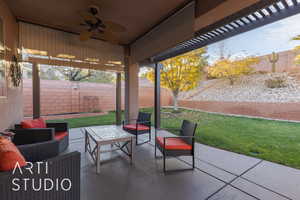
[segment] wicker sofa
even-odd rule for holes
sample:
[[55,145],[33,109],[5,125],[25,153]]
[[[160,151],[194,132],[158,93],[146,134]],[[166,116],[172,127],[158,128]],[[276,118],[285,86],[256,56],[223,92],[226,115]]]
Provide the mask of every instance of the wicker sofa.
[[[55,140],[51,140],[32,144],[19,145],[17,147],[25,158],[27,162],[33,163],[31,171],[25,169],[26,166],[22,168],[22,174],[18,169],[13,173],[12,171],[0,172],[0,195],[1,199],[10,200],[20,200],[18,199],[27,200],[80,200],[80,153],[76,152],[68,153],[63,155],[59,155],[59,141]],[[60,188],[57,192],[56,188],[49,191],[42,190],[36,191],[30,186],[31,181],[34,180],[36,185],[40,179],[43,180],[47,178],[55,181],[64,178],[71,180],[72,186],[68,191],[63,190]],[[25,183],[21,181],[17,182],[17,183],[20,188],[17,192],[12,189],[17,187],[13,184],[13,180],[17,180],[29,179],[25,192]],[[48,162],[47,173],[45,170],[45,165],[39,165],[40,160],[44,163]]]
[[46,128],[23,128],[21,124],[16,124],[14,130],[15,134],[13,142],[17,145],[24,144],[30,144],[39,142],[47,140],[57,140],[59,144],[59,151],[60,153],[64,151],[68,148],[69,142],[69,135],[68,124],[66,123],[46,123]]

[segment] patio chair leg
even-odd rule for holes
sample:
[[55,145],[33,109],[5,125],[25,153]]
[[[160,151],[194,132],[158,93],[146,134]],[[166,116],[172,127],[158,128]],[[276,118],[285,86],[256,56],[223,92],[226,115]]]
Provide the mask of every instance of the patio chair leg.
[[194,170],[195,167],[195,158],[193,154],[192,159],[192,166]]
[[136,134],[136,147],[138,144],[138,134]]
[[166,157],[164,152],[163,154],[163,169],[165,173],[166,171]]
[[156,154],[156,147],[157,149],[156,145],[156,141],[155,144],[155,154],[154,152],[155,158],[157,157]]
[[85,152],[87,152],[88,140],[88,139],[87,136],[88,138],[86,131],[85,133]]

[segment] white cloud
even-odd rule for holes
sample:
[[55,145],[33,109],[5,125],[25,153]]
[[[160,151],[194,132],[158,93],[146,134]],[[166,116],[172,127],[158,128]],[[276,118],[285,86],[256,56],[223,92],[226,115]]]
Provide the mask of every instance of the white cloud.
[[[226,52],[234,58],[241,57],[249,56],[250,55],[254,56],[265,55],[270,53],[274,51],[277,52],[289,50],[294,48],[295,46],[300,45],[300,41],[292,41],[291,39],[296,36],[300,34],[300,14],[293,16],[279,21],[250,31],[233,37],[225,40],[226,42]],[[220,54],[219,51],[219,43],[212,44],[214,45],[209,45],[208,52],[210,56],[209,61],[211,63],[218,59]]]
[[295,41],[291,41],[291,38],[295,37],[296,35],[300,35],[300,22],[299,24],[300,18],[300,14],[293,16],[279,21],[272,24],[268,25],[264,31],[269,37],[266,37],[266,41],[267,40],[274,42],[288,42],[289,44],[290,45],[295,44]]

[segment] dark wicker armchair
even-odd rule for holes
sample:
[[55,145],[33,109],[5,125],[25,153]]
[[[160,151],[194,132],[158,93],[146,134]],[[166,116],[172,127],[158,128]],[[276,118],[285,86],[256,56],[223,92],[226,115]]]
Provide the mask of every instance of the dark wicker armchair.
[[59,143],[59,152],[62,152],[66,150],[69,144],[69,135],[68,124],[66,123],[46,123],[47,127],[48,128],[28,128],[24,129],[20,124],[15,125],[15,129],[12,131],[16,133],[15,134],[13,142],[17,145],[25,144],[29,144],[46,141],[47,140],[57,140]]
[[[136,137],[136,145],[140,145],[151,141],[151,113],[138,112],[138,118],[136,119],[132,119],[129,121],[135,121],[135,123],[125,123],[123,120],[123,129],[130,133],[135,135]],[[142,135],[143,134],[149,134],[149,139],[141,143],[138,143],[138,135]]]
[[[58,156],[59,152],[59,142],[55,140],[46,141],[46,142],[31,144],[17,146],[18,148],[28,162],[34,163],[33,164],[30,172],[25,165],[22,169],[22,174],[18,169],[14,173],[10,171],[6,172],[0,172],[0,195],[1,199],[10,200],[42,200],[80,200],[80,152],[74,152]],[[58,192],[55,188],[49,191],[42,190],[34,191],[32,186],[33,182],[38,185],[40,179],[45,180],[46,178],[54,181],[59,180],[61,184],[63,178],[71,180],[72,188],[64,188],[64,191],[60,186]],[[38,164],[38,161],[48,162],[47,173],[45,170],[45,165]],[[27,191],[25,191],[25,184],[24,179],[28,179],[26,186]],[[17,189],[16,183],[20,187],[18,191],[14,191],[13,188]],[[39,186],[35,186],[36,189]]]
[[166,171],[166,158],[170,156],[170,157],[183,156],[192,156],[192,168],[194,169],[195,164],[194,155],[195,147],[194,143],[195,143],[194,137],[196,128],[197,128],[197,124],[184,120],[182,123],[182,127],[181,127],[179,136],[169,137],[162,137],[155,135],[155,158],[156,156],[156,147],[160,150],[163,155],[163,168],[165,173]]

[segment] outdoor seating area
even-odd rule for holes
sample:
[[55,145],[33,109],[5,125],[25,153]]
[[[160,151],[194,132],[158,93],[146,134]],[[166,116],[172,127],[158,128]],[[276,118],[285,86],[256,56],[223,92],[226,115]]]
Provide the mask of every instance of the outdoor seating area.
[[44,1],[32,0],[0,0],[0,200],[193,200],[300,200],[300,194],[300,44],[300,0],[150,0],[133,0],[127,1],[105,0]]
[[[42,199],[51,199],[55,198],[74,199],[80,195],[80,161],[81,153],[74,151],[66,154],[64,153],[68,147],[69,143],[69,132],[67,123],[47,123],[41,118],[33,120],[25,120],[15,126],[15,129],[11,129],[10,132],[5,132],[0,135],[0,187],[0,191],[5,191],[3,195],[3,199],[26,199],[32,197]],[[64,185],[66,179],[70,180],[68,186],[64,186],[58,191],[59,184]],[[47,186],[46,182],[41,183],[43,179],[50,181],[50,185]],[[21,188],[23,188],[22,192],[15,192]],[[67,133],[62,138],[61,132]],[[55,183],[57,189],[52,191]],[[46,191],[41,192],[42,186]],[[34,183],[38,180],[38,184]],[[64,187],[68,188],[66,191]]]
[[[155,140],[153,136],[150,143],[136,146],[132,135],[129,140],[131,148],[129,158],[122,151],[111,151],[111,144],[122,144],[122,141],[127,141],[124,136],[114,137],[113,142],[108,142],[111,133],[119,134],[123,127],[109,126],[104,126],[70,129],[70,145],[64,153],[59,153],[59,142],[55,140],[47,140],[32,144],[18,145],[19,150],[26,160],[35,163],[32,169],[36,172],[41,169],[37,166],[39,161],[48,161],[51,165],[51,171],[47,173],[43,171],[35,175],[25,171],[25,173],[18,172],[12,176],[10,172],[0,173],[1,189],[8,191],[12,178],[51,178],[68,177],[72,178],[72,190],[66,193],[64,191],[46,194],[42,192],[38,193],[38,198],[49,199],[57,198],[72,199],[86,199],[95,199],[100,196],[109,199],[131,199],[136,198],[141,199],[184,199],[241,199],[245,200],[260,199],[296,199],[299,194],[298,185],[299,181],[298,170],[261,160],[199,144],[193,144],[195,153],[191,160],[190,156],[178,156],[168,158],[168,171],[164,172],[163,154],[158,153],[158,157],[154,156],[155,148]],[[94,135],[98,133],[106,140],[100,139],[103,143],[101,156],[97,157],[87,152],[87,148],[91,147],[86,134]],[[35,191],[23,193],[5,193],[5,199],[12,199],[26,197]],[[152,129],[163,138],[179,138],[166,131]],[[195,126],[184,120],[182,130],[189,129],[192,133]],[[270,178],[270,169],[277,173]],[[148,139],[145,134],[140,140]],[[195,168],[193,171],[186,168]],[[1,157],[1,162],[6,158]],[[236,167],[232,167],[233,162]]]
[[[296,199],[299,194],[298,186],[299,180],[299,170],[287,167],[258,159],[218,149],[197,143],[195,143],[195,169],[191,170],[193,162],[190,156],[171,157],[167,159],[168,172],[163,172],[163,158],[161,153],[157,152],[157,158],[154,157],[155,143],[153,136],[151,142],[133,147],[133,157],[132,164],[130,164],[130,159],[121,151],[108,152],[101,155],[101,172],[97,175],[95,163],[88,153],[85,153],[84,143],[84,135],[81,130],[82,128],[70,129],[70,145],[67,152],[77,151],[81,153],[81,199],[96,199],[100,196],[106,199],[183,199],[241,199],[245,200],[264,199],[276,199],[281,200],[292,199]],[[174,135],[162,130],[157,132],[161,136],[175,137]],[[108,145],[101,150],[111,150],[110,144]],[[145,134],[140,140],[149,138]],[[276,174],[271,175],[270,169],[275,171]]]
[[66,150],[69,144],[69,133],[68,124],[66,123],[46,123],[44,119],[43,118],[39,118],[37,119],[29,120],[25,120],[21,121],[21,124],[16,124],[14,129],[13,130],[14,134],[15,133],[13,142],[17,145],[28,144],[36,143],[49,140],[57,140],[59,145],[59,152],[62,152]]
[[[152,137],[150,141],[145,143],[141,142],[149,139],[148,135],[141,134],[137,143],[135,133],[127,132],[122,125],[110,125],[75,128],[68,130],[68,145],[62,152],[59,138],[54,138],[55,132],[61,131],[63,126],[68,128],[68,124],[45,123],[42,118],[34,120],[26,120],[15,126],[14,134],[7,133],[6,137],[14,143],[22,156],[4,154],[6,147],[7,142],[0,140],[0,171],[5,167],[11,167],[7,172],[0,172],[0,190],[7,191],[11,186],[11,182],[17,177],[21,180],[25,178],[48,178],[57,180],[61,177],[69,177],[72,181],[72,189],[67,192],[63,191],[48,193],[42,192],[36,193],[30,188],[24,193],[11,192],[6,194],[5,199],[26,198],[32,195],[36,198],[51,199],[55,198],[74,199],[95,199],[100,196],[109,199],[131,199],[135,198],[142,199],[209,199],[277,199],[281,200],[296,199],[300,194],[298,189],[299,177],[299,170],[255,158],[218,149],[194,142],[195,129],[202,127],[183,119],[178,136],[162,129],[151,128]],[[2,165],[10,158],[21,159],[20,166],[26,169],[23,159],[27,162],[33,162],[32,172],[28,171],[21,171],[11,174],[13,164]],[[39,162],[50,162],[50,172],[45,171],[48,167],[40,167]],[[26,187],[23,182],[18,187]],[[53,127],[47,129],[42,127]],[[170,191],[166,195],[165,191]]]
[[[134,135],[135,135],[135,137],[136,145],[140,145],[151,141],[151,113],[147,113],[139,112],[138,115],[137,119],[130,119],[129,122],[132,121],[134,122],[132,123],[125,123],[125,121],[123,121],[123,129],[128,132]],[[138,143],[139,139],[138,138],[139,135],[143,135],[144,134],[148,134],[149,139],[140,143]]]
[[197,126],[197,124],[185,120],[182,122],[182,126],[180,130],[179,128],[179,136],[167,137],[157,136],[157,134],[155,134],[155,159],[156,157],[156,149],[158,148],[161,152],[163,156],[163,162],[164,172],[166,172],[166,159],[169,155],[170,157],[187,156],[192,156],[192,169],[194,169],[195,165],[195,155],[194,157],[195,151],[195,134]]

